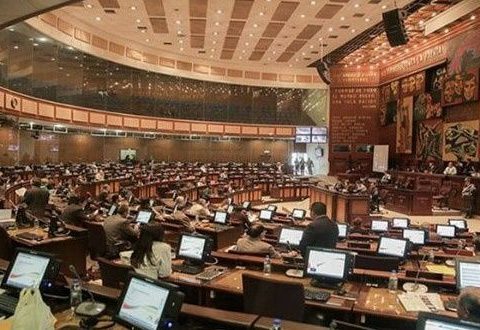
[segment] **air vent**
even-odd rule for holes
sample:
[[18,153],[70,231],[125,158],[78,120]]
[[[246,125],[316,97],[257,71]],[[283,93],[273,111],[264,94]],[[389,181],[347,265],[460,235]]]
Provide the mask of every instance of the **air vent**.
[[165,42],[162,44],[169,46],[173,45],[172,44],[172,42]]
[[199,50],[198,53],[200,54],[204,54],[207,52],[204,50]]
[[138,26],[136,27],[140,30],[147,30],[147,27],[145,26]]
[[104,9],[105,13],[110,14],[116,14],[116,11],[112,9],[105,9],[105,11]]

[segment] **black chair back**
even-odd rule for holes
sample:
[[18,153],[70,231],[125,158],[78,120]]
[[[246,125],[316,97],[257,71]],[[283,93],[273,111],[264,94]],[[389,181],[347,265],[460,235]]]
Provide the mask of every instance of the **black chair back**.
[[126,282],[128,278],[128,273],[134,269],[131,266],[113,262],[102,257],[98,257],[97,261],[99,265],[102,281],[103,286],[105,286],[118,289],[122,289]]
[[382,271],[392,271],[394,270],[398,272],[400,263],[400,259],[395,257],[376,256],[364,255],[359,254],[355,258],[355,268]]

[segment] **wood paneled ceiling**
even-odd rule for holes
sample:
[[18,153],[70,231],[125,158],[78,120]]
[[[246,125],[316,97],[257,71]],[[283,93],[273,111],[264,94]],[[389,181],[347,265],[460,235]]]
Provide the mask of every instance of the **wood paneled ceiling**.
[[[321,44],[324,45],[323,55],[331,52],[382,20],[381,13],[394,7],[394,0],[85,0],[82,6],[69,6],[57,11],[57,15],[69,21],[72,25],[79,24],[90,27],[100,36],[102,32],[121,39],[127,44],[132,41],[160,51],[215,62],[219,61],[247,67],[274,67],[280,64],[295,68],[304,68],[321,56]],[[397,5],[401,8],[414,0],[397,0]]]

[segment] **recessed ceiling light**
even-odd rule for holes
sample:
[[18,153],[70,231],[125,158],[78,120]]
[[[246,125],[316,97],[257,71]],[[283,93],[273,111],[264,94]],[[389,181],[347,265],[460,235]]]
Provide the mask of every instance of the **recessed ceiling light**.
[[90,4],[87,4],[86,7],[90,9],[94,7]]
[[311,5],[315,5],[316,3],[317,2],[312,0],[310,3]]
[[98,16],[96,17],[95,18],[96,21],[101,21],[101,17]]
[[297,58],[294,60],[297,62],[300,60]]
[[53,57],[52,56],[51,61],[55,61],[55,58]]
[[354,29],[352,29],[351,32],[354,33],[357,31]]
[[222,10],[218,9],[217,12],[217,14],[222,14]]
[[130,8],[131,10],[135,10],[138,8],[135,6],[131,6]]
[[449,31],[449,29],[447,27],[444,31],[444,33],[448,33]]
[[176,24],[179,25],[181,24],[181,21],[180,20],[176,20]]
[[476,16],[475,15],[471,15],[470,18],[471,20],[475,20],[476,18]]
[[272,54],[276,54],[276,53],[275,49],[272,53]]
[[366,19],[365,17],[365,22],[369,22],[370,20],[371,19],[367,17]]
[[310,45],[309,48],[312,49],[315,47],[312,45]]
[[214,41],[213,39],[212,44],[216,44],[217,43],[215,39]]
[[33,43],[33,46],[36,47],[40,44],[37,43]]
[[300,15],[301,18],[305,18],[305,15],[303,14]]
[[8,30],[12,32],[16,31],[15,30],[14,28],[9,28]]
[[245,42],[245,46],[248,46],[250,44],[247,42]]
[[210,58],[213,58],[215,56],[211,55],[210,54]]
[[213,48],[210,50],[213,52],[215,52],[215,49]]
[[253,24],[253,27],[256,28],[258,27],[258,24],[254,23],[256,24]]
[[183,42],[183,40],[179,40],[179,43],[182,44]]
[[177,32],[178,35],[182,34],[182,32],[183,31],[179,30]]
[[304,52],[302,52],[302,56],[305,56],[307,54]]
[[271,61],[271,57],[268,57],[267,60],[270,61]]
[[264,12],[260,12],[259,15],[262,16],[264,15]]
[[317,40],[322,41],[323,39],[323,37],[319,37],[319,39]]
[[141,30],[142,33],[146,33],[146,30],[144,29]]
[[339,19],[342,21],[346,20],[345,19],[345,17],[343,16]]
[[292,67],[292,64],[289,64],[289,67]]
[[384,5],[383,4],[382,9],[386,9],[387,7],[388,6]]
[[41,37],[36,39],[41,42],[46,42],[47,40],[47,38],[45,37]]
[[242,58],[242,56],[239,56],[240,61]]
[[185,49],[182,47],[181,46],[180,51],[183,51]]
[[332,32],[333,30],[332,26],[331,28],[330,26],[328,29],[329,32]]
[[247,52],[245,50],[241,50],[243,51],[241,52],[245,54]]
[[16,45],[12,48],[14,48],[16,50],[20,47]]
[[250,32],[249,37],[253,37],[253,34],[251,33]]
[[148,38],[144,41],[149,42],[150,42],[150,38],[149,40]]
[[215,22],[215,25],[218,26],[220,25],[220,22]]
[[359,8],[360,5],[357,3],[353,6],[356,8]]
[[215,31],[213,34],[216,36],[218,35],[218,32]]

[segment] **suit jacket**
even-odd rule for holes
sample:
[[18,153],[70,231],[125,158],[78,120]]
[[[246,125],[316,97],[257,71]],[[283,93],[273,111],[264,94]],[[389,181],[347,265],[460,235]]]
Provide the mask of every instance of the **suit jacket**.
[[107,255],[112,256],[118,256],[119,251],[116,245],[120,243],[127,242],[134,242],[137,238],[137,234],[130,224],[128,220],[119,215],[114,215],[106,218],[103,225],[106,237],[107,251]]
[[336,245],[339,233],[337,224],[324,215],[317,217],[309,224],[305,230],[301,240],[299,246],[302,256],[306,257],[305,256],[306,248],[310,246],[314,247],[318,247],[334,249]]
[[249,253],[262,253],[268,254],[273,258],[280,258],[281,255],[273,248],[273,246],[268,243],[264,242],[259,238],[253,238],[247,235],[246,236],[239,238],[236,245],[237,247],[236,251],[240,252]]
[[49,192],[45,189],[36,186],[32,186],[31,188],[26,191],[23,198],[23,202],[27,204],[27,210],[33,214],[38,217],[43,217],[45,212],[46,207],[49,201]]

